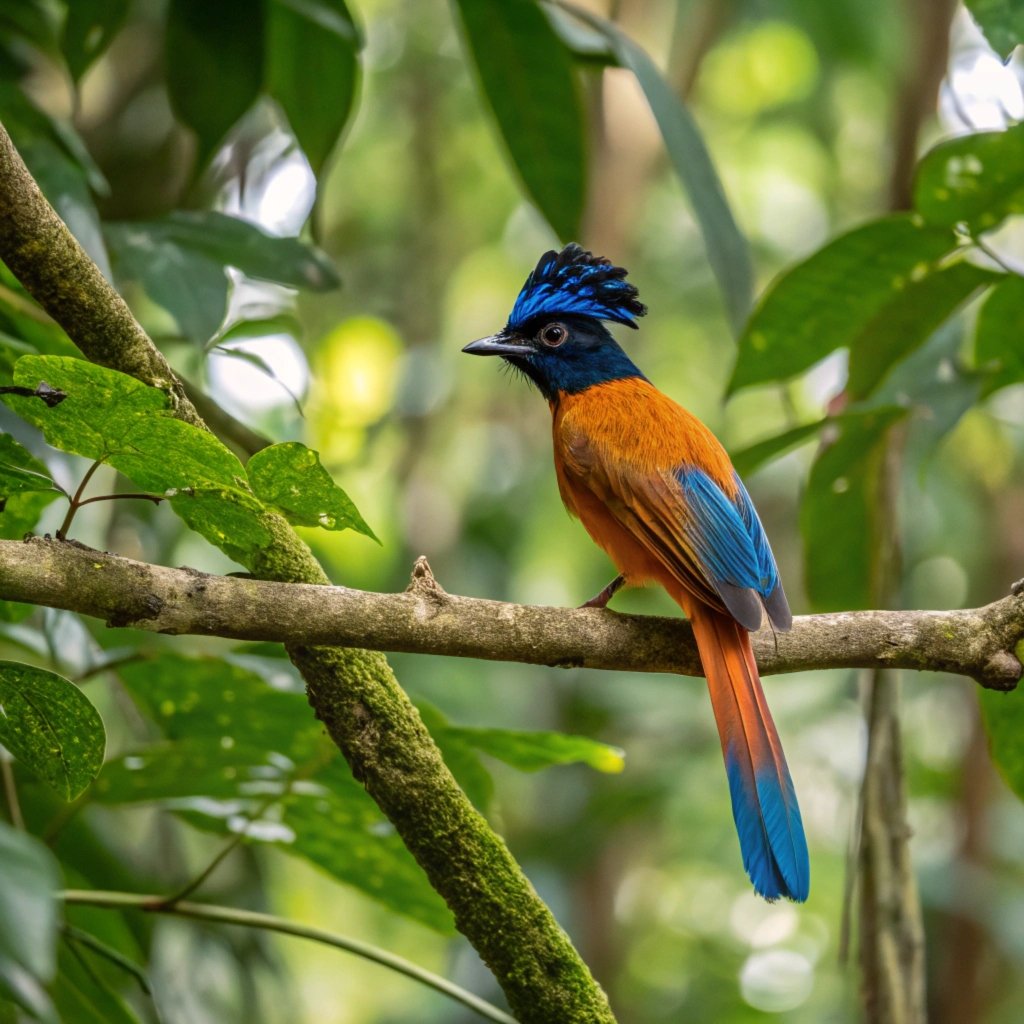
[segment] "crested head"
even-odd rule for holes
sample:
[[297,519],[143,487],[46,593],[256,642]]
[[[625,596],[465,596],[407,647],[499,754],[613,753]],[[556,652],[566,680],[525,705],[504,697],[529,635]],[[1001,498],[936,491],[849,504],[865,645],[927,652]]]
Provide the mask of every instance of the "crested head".
[[625,280],[626,271],[572,243],[559,252],[545,252],[522,288],[505,328],[498,334],[469,344],[462,351],[479,355],[499,355],[533,382],[550,402],[557,401],[559,394],[573,394],[610,381],[643,376],[601,321],[613,321],[637,328],[633,318],[645,315],[646,307],[637,300],[637,288]]
[[625,280],[627,273],[625,268],[614,266],[608,258],[596,257],[576,243],[569,243],[561,252],[547,251],[527,279],[514,304],[508,323],[509,328],[516,329],[527,321],[539,316],[576,314],[619,323],[636,328],[635,317],[646,315],[646,307],[638,301],[638,288]]

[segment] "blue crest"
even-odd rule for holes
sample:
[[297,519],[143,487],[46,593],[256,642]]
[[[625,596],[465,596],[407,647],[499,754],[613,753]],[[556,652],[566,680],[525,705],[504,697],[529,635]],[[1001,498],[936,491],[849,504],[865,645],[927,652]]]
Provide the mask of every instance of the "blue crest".
[[637,298],[639,289],[625,280],[627,270],[614,266],[609,259],[594,256],[576,243],[570,243],[560,252],[550,251],[544,254],[528,278],[515,302],[508,324],[511,330],[538,316],[576,314],[619,323],[636,328],[634,317],[644,316],[648,310]]

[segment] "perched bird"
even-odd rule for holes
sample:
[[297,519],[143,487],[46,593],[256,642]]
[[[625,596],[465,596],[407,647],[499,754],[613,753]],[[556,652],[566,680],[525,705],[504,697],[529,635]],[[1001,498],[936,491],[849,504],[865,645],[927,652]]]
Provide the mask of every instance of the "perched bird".
[[722,445],[702,422],[652,386],[603,325],[606,320],[636,328],[635,318],[647,313],[625,271],[573,244],[544,254],[525,283],[502,332],[465,345],[464,353],[500,356],[531,380],[547,400],[552,411],[555,472],[562,500],[618,568],[619,575],[587,605],[602,608],[623,584],[660,583],[691,620],[720,736],[744,866],[757,892],[768,899],[806,900],[809,886],[808,855],[796,796],[778,735],[765,700],[748,634],[760,627],[763,612],[777,630],[789,630],[792,618],[768,540],[749,496]]

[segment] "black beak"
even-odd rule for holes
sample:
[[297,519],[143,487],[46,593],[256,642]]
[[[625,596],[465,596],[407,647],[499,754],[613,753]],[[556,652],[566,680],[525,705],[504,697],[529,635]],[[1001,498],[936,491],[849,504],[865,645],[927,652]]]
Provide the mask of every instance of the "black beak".
[[526,356],[533,353],[532,347],[522,342],[517,342],[504,333],[472,341],[461,350],[469,354],[484,356],[498,355],[503,356]]

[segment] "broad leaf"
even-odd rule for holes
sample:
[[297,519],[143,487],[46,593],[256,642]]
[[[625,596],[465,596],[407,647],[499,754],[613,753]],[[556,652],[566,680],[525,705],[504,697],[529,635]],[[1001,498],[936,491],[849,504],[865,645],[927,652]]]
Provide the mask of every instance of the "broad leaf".
[[449,727],[449,733],[481,751],[525,772],[532,772],[553,766],[581,763],[604,773],[620,773],[625,765],[625,755],[621,749],[581,736],[551,731],[521,731],[485,728]]
[[456,0],[467,42],[480,82],[513,162],[529,194],[558,236],[566,242],[578,237],[585,196],[586,163],[582,108],[569,54],[535,0]]
[[130,0],[72,0],[68,5],[61,40],[61,45],[69,71],[76,82],[93,62],[104,52],[125,21],[130,5]]
[[730,393],[751,385],[789,379],[813,366],[835,349],[853,345],[895,305],[903,304],[903,292],[937,270],[939,261],[957,245],[952,229],[922,227],[911,216],[897,215],[864,225],[838,238],[776,279],[762,298],[740,340],[738,360],[729,388]]
[[167,654],[153,661],[125,666],[119,672],[130,692],[158,725],[167,740],[109,763],[96,786],[96,799],[109,803],[160,802],[198,827],[227,834],[244,828],[252,840],[273,843],[290,854],[301,856],[394,909],[443,931],[450,931],[450,916],[385,818],[351,773],[312,715],[302,693],[276,690],[253,672],[217,659],[192,659]]
[[980,700],[984,722],[988,736],[991,755],[1005,781],[1018,798],[1024,801],[1024,746],[1021,742],[1021,737],[1024,733],[1024,690],[1018,689],[1008,693],[1000,693],[989,690],[980,690]]
[[302,4],[283,0],[271,0],[268,10],[267,37],[267,90],[283,109],[295,135],[315,174],[319,176],[352,111],[359,74],[357,56],[360,40],[344,0],[312,0]]
[[37,491],[47,492],[58,491],[45,465],[33,456],[11,436],[5,433],[0,433],[0,503],[14,494]]
[[103,763],[106,740],[104,726],[97,711],[79,687],[53,672],[20,663],[4,661],[0,663],[0,741],[17,760],[50,786],[66,800],[73,799],[83,792],[97,776]]
[[986,386],[989,392],[1024,380],[1024,278],[1011,274],[993,290],[980,309],[977,321],[975,339],[975,364],[980,370],[993,376]]
[[915,206],[927,223],[937,225],[967,224],[972,231],[980,233],[998,226],[1007,216],[1024,212],[1024,125],[1015,125],[1003,131],[977,133],[956,138],[939,145],[927,153],[918,165],[913,192]]
[[167,14],[165,52],[167,85],[172,106],[179,119],[197,134],[200,165],[205,164],[216,150],[226,134],[255,101],[262,85],[264,46],[264,5],[243,0],[171,0]]
[[1018,44],[1024,41],[1024,2],[1020,0],[965,0],[965,5],[978,23],[992,48],[1006,60]]
[[56,447],[109,464],[144,489],[167,497],[188,525],[244,564],[248,554],[270,543],[270,534],[260,520],[264,506],[249,492],[245,472],[238,459],[210,433],[172,417],[166,394],[125,375],[79,359],[53,356],[24,356],[17,365],[14,379],[19,383],[44,380],[66,392],[67,398],[51,410],[37,400],[5,395],[5,399],[21,416],[41,428],[48,442]]
[[838,436],[829,439],[812,467],[801,509],[801,529],[804,541],[806,589],[813,607],[820,611],[869,608],[877,601],[882,566],[885,528],[878,502],[889,430],[908,413],[902,408],[879,409],[847,415],[838,427]]
[[77,1024],[140,1024],[140,1019],[113,987],[104,983],[100,974],[111,966],[90,947],[69,939],[68,944],[61,948],[58,959],[59,969],[54,988],[54,1000],[63,1021],[73,1021]]
[[319,526],[329,530],[352,529],[380,542],[344,491],[335,484],[320,462],[318,453],[297,442],[286,442],[265,448],[250,458],[247,469],[253,490],[261,500],[280,509],[294,525]]
[[46,846],[34,838],[0,822],[0,958],[18,965],[39,981],[48,982],[55,972],[55,947],[58,923],[58,907],[53,895],[60,886],[60,876],[56,861]]
[[709,262],[718,283],[732,330],[738,334],[749,314],[753,289],[753,269],[748,243],[736,223],[710,155],[694,119],[647,53],[610,22],[580,8],[572,7],[576,16],[605,35],[619,64],[633,72],[646,97],[662,135],[670,160],[689,198],[703,237]]
[[218,332],[225,317],[229,293],[229,282],[223,266],[201,253],[185,249],[144,224],[107,224],[104,229],[119,283],[136,281],[154,302],[171,314],[183,336],[202,346]]
[[0,509],[0,539],[20,539],[34,530],[45,508],[59,496],[59,492],[53,490],[18,493],[8,498]]
[[271,235],[249,221],[214,211],[186,211],[178,210],[157,221],[135,222],[125,226],[133,230],[146,232],[152,237],[202,255],[220,265],[234,267],[249,276],[299,288],[321,291],[333,289],[340,283],[335,267],[323,251],[296,238]]
[[852,399],[862,399],[874,391],[895,364],[920,347],[939,326],[980,287],[1000,281],[1003,276],[965,262],[958,262],[926,275],[918,281],[913,281],[894,296],[891,301],[862,328],[858,336],[851,341],[851,347],[847,390]]
[[732,462],[737,473],[742,477],[752,474],[763,465],[787,453],[815,437],[830,420],[827,416],[820,420],[794,427],[732,453]]

